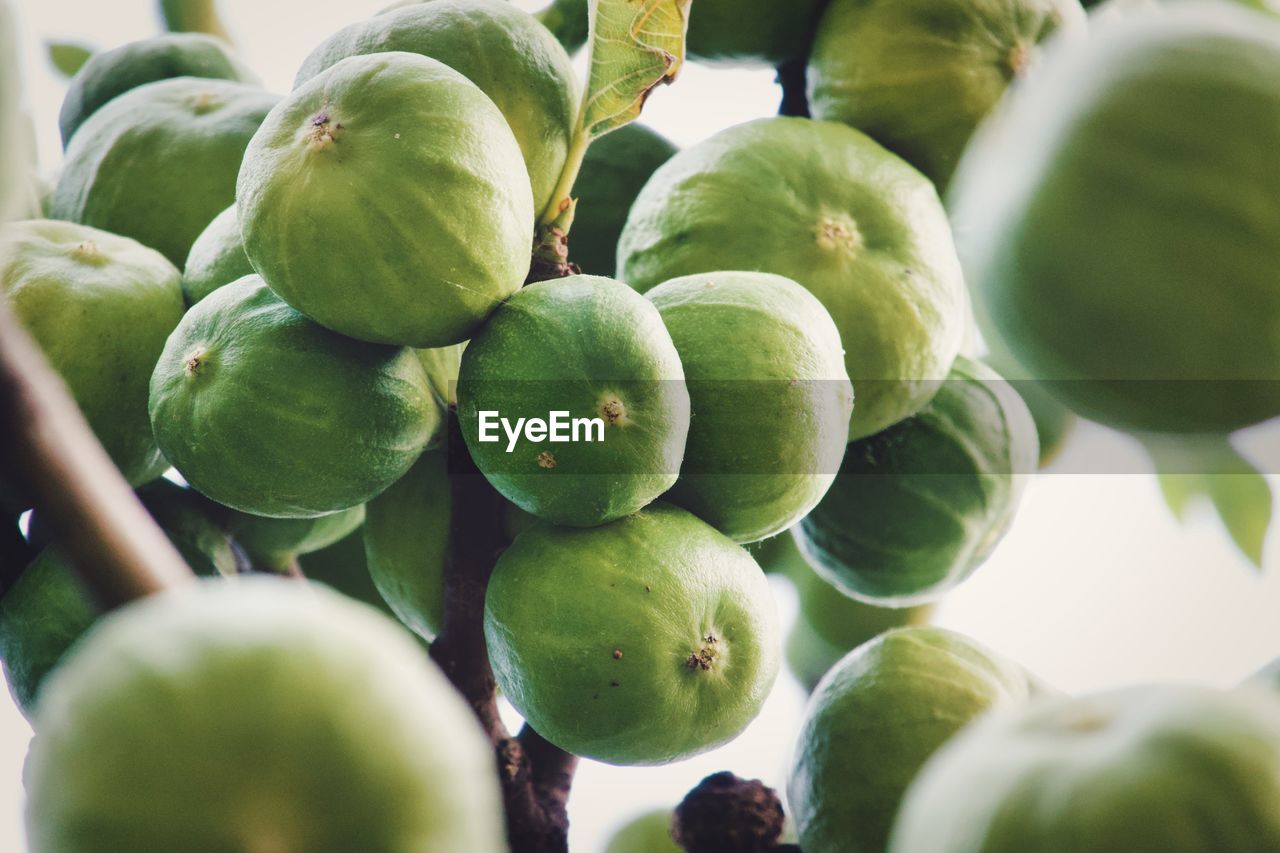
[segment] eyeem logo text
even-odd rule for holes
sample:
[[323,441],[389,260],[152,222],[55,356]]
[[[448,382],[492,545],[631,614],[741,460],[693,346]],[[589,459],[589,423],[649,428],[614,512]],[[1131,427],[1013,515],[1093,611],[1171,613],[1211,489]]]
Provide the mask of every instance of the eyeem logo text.
[[546,420],[539,418],[519,418],[513,423],[495,410],[480,410],[478,414],[478,440],[482,443],[496,443],[502,440],[499,429],[504,433],[507,441],[506,453],[512,453],[521,437],[532,443],[548,442],[555,443],[604,442],[604,423],[603,418],[571,418],[569,411],[550,411]]

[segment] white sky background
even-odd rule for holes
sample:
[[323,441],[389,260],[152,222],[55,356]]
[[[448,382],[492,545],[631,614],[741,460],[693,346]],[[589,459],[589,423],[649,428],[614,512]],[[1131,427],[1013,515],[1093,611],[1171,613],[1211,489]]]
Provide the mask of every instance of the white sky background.
[[[1153,477],[1138,475],[1068,475],[1049,472],[1031,482],[1016,525],[991,561],[944,603],[936,621],[965,632],[1024,664],[1063,690],[1084,691],[1138,681],[1169,680],[1228,686],[1280,654],[1280,587],[1272,548],[1261,576],[1235,552],[1208,511],[1200,511],[1185,528],[1177,525],[1163,506]],[[800,687],[785,673],[762,715],[739,740],[710,755],[664,768],[615,768],[584,761],[571,798],[572,849],[586,853],[599,850],[614,826],[641,810],[674,803],[705,774],[726,768],[779,786],[804,699]],[[24,17],[27,84],[39,136],[42,169],[55,170],[60,156],[56,117],[65,86],[44,60],[43,40],[71,38],[105,49],[158,31],[153,0],[18,0]],[[386,5],[387,0],[222,0],[222,10],[244,55],[273,91],[286,92],[304,55],[333,31]],[[646,108],[645,121],[681,145],[691,144],[730,124],[773,113],[779,100],[770,69],[713,69],[690,65],[674,86],[657,91]],[[23,850],[21,768],[31,730],[4,694],[0,698],[0,851]],[[1090,426],[1077,435],[1057,470],[1081,470],[1070,461],[1104,454],[1122,470],[1143,470],[1142,456],[1135,442]],[[795,600],[784,582],[775,585],[784,622],[793,618]],[[531,11],[542,3],[516,0],[516,4]]]

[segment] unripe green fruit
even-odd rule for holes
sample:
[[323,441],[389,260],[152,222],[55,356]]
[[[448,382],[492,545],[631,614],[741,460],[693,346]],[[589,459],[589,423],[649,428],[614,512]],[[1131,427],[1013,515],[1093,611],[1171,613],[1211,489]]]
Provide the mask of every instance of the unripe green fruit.
[[978,135],[958,171],[952,193],[954,215],[984,332],[1081,416],[1123,429],[1180,433],[1224,433],[1280,415],[1280,289],[1272,259],[1280,250],[1280,162],[1272,155],[1280,144],[1280,90],[1269,82],[1280,75],[1280,22],[1223,2],[1193,7],[1180,4],[1119,16],[1081,42],[1062,45]]
[[[458,390],[458,415],[467,449],[492,486],[522,509],[559,524],[588,527],[634,513],[666,491],[677,480],[689,426],[689,398],[679,357],[656,307],[624,285],[610,279],[580,275],[529,285],[505,302],[467,347],[463,355]],[[509,441],[502,428],[491,419],[493,441],[480,441],[480,413],[488,411],[515,424],[518,418],[549,418],[551,411],[567,412],[565,424],[574,419],[600,419],[595,432],[590,425],[578,432],[578,441]]]
[[789,576],[798,571],[811,571],[795,543],[794,537],[790,529],[771,537],[744,545],[745,550],[749,552],[766,574]]
[[688,50],[692,56],[701,59],[777,65],[790,60],[802,59],[807,56],[824,0],[699,0],[690,10],[687,37]]
[[50,204],[50,217],[78,222],[130,237],[164,254],[175,265],[183,264],[194,241],[215,216],[234,201],[236,175],[248,142],[278,98],[274,95],[244,83],[186,77],[159,81],[131,89],[100,108],[78,129],[67,150],[65,164]]
[[216,501],[248,513],[279,518],[309,518],[363,504],[394,482],[410,467],[438,426],[439,414],[420,363],[412,350],[350,340],[320,327],[280,301],[257,276],[249,276],[214,292],[188,312],[165,346],[152,378],[150,404],[151,423],[162,452],[192,486]]
[[492,751],[464,703],[407,633],[379,613],[317,585],[267,578],[243,579],[152,596],[105,617],[50,680],[39,702],[35,738],[26,763],[27,827],[33,853],[82,853],[87,850],[221,852],[232,850],[305,850],[309,853],[349,853],[353,850],[497,853],[506,849]]
[[930,755],[973,720],[993,710],[1013,708],[1027,701],[1039,689],[1021,667],[1006,661],[962,635],[930,626],[892,630],[847,655],[818,685],[806,710],[787,784],[788,800],[804,853],[879,853],[885,849],[894,816],[911,781]]
[[958,351],[964,326],[965,291],[946,216],[932,185],[912,167],[857,131],[838,124],[794,118],[772,118],[733,127],[678,153],[654,174],[632,208],[619,245],[619,276],[642,292],[678,276],[729,269],[747,269],[784,275],[802,284],[824,304],[839,330],[856,401],[849,432],[850,440],[871,435],[915,413],[929,401]]
[[1280,848],[1280,705],[1272,696],[1244,691],[1216,691],[1191,687],[1147,686],[1033,705],[1010,715],[983,721],[964,732],[932,758],[912,785],[894,827],[890,849],[896,853],[1024,853],[1028,851],[1089,851],[1097,853],[1237,851],[1241,853],[1269,853]]
[[235,541],[252,557],[262,562],[269,568],[278,568],[297,556],[320,550],[343,539],[361,526],[365,519],[365,506],[358,505],[345,510],[313,518],[271,518],[236,512],[232,514],[227,526]]
[[1077,0],[833,0],[823,14],[808,67],[809,102],[813,118],[843,122],[864,132],[920,169],[942,192],[945,188],[975,127],[998,102],[1007,86],[1033,66],[1040,42],[1057,33],[1084,34],[1085,15]]
[[182,317],[183,307],[178,272],[162,255],[134,241],[88,227],[62,222],[39,220],[13,224],[0,233],[0,293],[61,376],[92,429],[126,479],[135,486],[159,476],[167,466],[157,448],[146,413],[149,378],[166,339]]
[[544,210],[565,166],[578,105],[578,83],[569,56],[552,35],[534,17],[503,0],[434,0],[391,11],[347,26],[321,44],[305,60],[295,79],[296,88],[341,60],[352,56],[400,50],[436,59],[464,75],[489,97],[503,114],[521,149],[532,187],[535,210]]
[[428,451],[422,455],[411,469],[393,485],[368,504],[364,536],[365,558],[374,584],[400,620],[425,640],[432,641],[443,626],[445,568],[448,557],[452,504],[446,451]]
[[236,209],[233,204],[214,218],[193,243],[186,260],[182,275],[182,289],[187,305],[194,305],[214,290],[255,272],[245,252]]
[[744,272],[716,272],[674,279],[647,292],[673,339],[690,389],[691,420],[681,477],[666,499],[693,512],[737,542],[751,542],[779,533],[808,513],[827,491],[844,454],[849,420],[855,401],[845,368],[839,333],[821,302],[792,280],[771,274]]
[[629,211],[639,193],[652,174],[678,150],[674,144],[644,125],[632,123],[592,141],[585,155],[573,189],[576,204],[570,241],[570,258],[585,273],[615,278],[617,245]]
[[634,818],[616,831],[607,843],[603,853],[683,853],[684,848],[678,846],[672,837],[672,809],[666,808],[647,812]]
[[446,410],[457,403],[457,383],[460,370],[462,354],[466,343],[451,346],[416,350],[432,388],[433,393],[442,410]]
[[374,607],[393,619],[397,617],[376,587],[369,573],[365,554],[364,533],[363,527],[328,547],[300,556],[298,562],[303,574],[309,581],[322,583],[349,597]]
[[826,497],[797,527],[797,542],[818,573],[849,595],[882,606],[904,606],[932,601],[965,579],[985,561],[1012,525],[1028,475],[1037,469],[1038,447],[1034,423],[1017,391],[986,366],[961,357],[931,403],[913,417],[847,448],[842,467]]
[[134,88],[151,82],[178,77],[221,79],[253,84],[260,83],[257,75],[242,62],[223,41],[203,34],[184,33],[160,35],[128,43],[120,47],[94,53],[76,73],[69,86],[59,114],[59,125],[64,148],[87,118],[110,100]]
[[484,631],[494,672],[503,694],[543,737],[569,752],[613,764],[662,764],[699,754],[733,739],[757,715],[775,680],[779,663],[779,638],[774,604],[765,577],[746,552],[685,510],[659,503],[611,524],[586,530],[541,524],[521,534],[498,560],[486,594]]
[[787,638],[785,649],[787,663],[800,682],[811,692],[825,674],[852,650],[891,629],[928,623],[934,607],[928,604],[904,608],[882,607],[865,603],[849,597],[819,576],[807,564],[792,570],[791,576],[799,597],[799,614]]
[[528,272],[534,221],[529,179],[515,138],[494,103],[465,77],[437,61],[410,53],[394,52],[346,58],[293,91],[272,111],[246,152],[237,186],[237,204],[246,253],[279,297],[323,326],[359,340],[424,347],[451,345],[469,338],[499,302],[519,288]]
[[[41,549],[35,559],[22,570],[13,586],[0,597],[0,657],[9,690],[20,711],[29,718],[33,715],[37,694],[47,675],[56,667],[74,643],[97,620],[97,610],[57,549],[38,509],[29,518],[29,542]],[[207,517],[201,505],[206,501],[191,491],[161,478],[138,489],[138,498],[193,571],[203,576],[234,575],[240,566],[227,533]]]

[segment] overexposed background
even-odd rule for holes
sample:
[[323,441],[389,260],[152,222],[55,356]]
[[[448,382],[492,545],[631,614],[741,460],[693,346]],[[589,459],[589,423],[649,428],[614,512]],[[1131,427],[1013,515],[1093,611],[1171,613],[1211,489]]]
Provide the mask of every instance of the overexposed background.
[[[1280,586],[1271,552],[1260,574],[1236,552],[1206,509],[1180,527],[1162,504],[1153,476],[1141,474],[1082,474],[1095,459],[1107,459],[1108,471],[1146,471],[1145,458],[1135,441],[1085,425],[1056,466],[1032,480],[1015,527],[990,562],[944,602],[935,621],[970,635],[1015,659],[1066,691],[1084,691],[1136,681],[1168,680],[1229,686],[1280,654]],[[672,805],[705,774],[725,768],[779,786],[805,699],[801,687],[785,673],[764,711],[741,738],[715,753],[669,767],[629,769],[584,762],[571,799],[572,849],[586,853],[599,850],[614,827],[641,810]],[[106,49],[159,31],[153,0],[22,0],[26,80],[37,129],[42,170],[55,172],[61,155],[56,117],[66,84],[46,62],[43,44],[49,38],[74,40]],[[243,54],[272,90],[286,92],[304,55],[333,31],[386,5],[388,0],[222,0],[222,11]],[[690,145],[731,124],[774,113],[779,95],[770,69],[711,68],[690,64],[675,85],[655,92],[643,120],[681,145]],[[31,730],[5,695],[0,695],[0,851],[23,851],[21,768]],[[785,581],[774,584],[785,623],[794,617],[795,598]],[[517,5],[533,11],[542,3],[516,0]]]

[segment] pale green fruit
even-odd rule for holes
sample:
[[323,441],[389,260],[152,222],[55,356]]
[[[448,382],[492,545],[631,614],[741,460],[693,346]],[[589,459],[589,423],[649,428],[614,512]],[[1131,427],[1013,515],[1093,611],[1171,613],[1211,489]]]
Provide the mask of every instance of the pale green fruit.
[[40,698],[25,776],[27,829],[33,853],[84,853],[88,851],[183,851],[187,853],[246,851],[493,853],[506,850],[493,753],[469,710],[407,632],[376,611],[319,586],[266,577],[185,588],[145,599],[105,617],[51,678]]
[[498,560],[486,593],[484,631],[495,675],[503,694],[543,737],[571,753],[614,764],[663,764],[696,755],[734,739],[759,712],[777,677],[780,641],[774,603],[764,574],[745,551],[685,510],[660,502],[618,521],[586,530],[540,524],[520,534]]
[[146,413],[150,376],[167,338],[184,314],[178,271],[159,253],[132,240],[81,225],[44,220],[13,224],[0,234],[0,294],[34,338],[75,399],[91,428],[127,480],[136,485],[158,477],[167,466],[158,449]]
[[1266,853],[1280,849],[1280,705],[1272,696],[1246,691],[1215,691],[1197,687],[1143,686],[1079,698],[1043,702],[972,726],[934,756],[911,786],[894,827],[890,849],[895,853],[1004,853],[1089,851],[1093,853],[1203,853],[1207,851]]
[[535,214],[529,179],[518,144],[501,112],[475,84],[440,62],[416,54],[393,52],[348,57],[294,90],[270,113],[245,153],[235,194],[246,251],[255,268],[282,299],[323,326],[359,340],[427,348],[455,344],[470,337],[499,303],[521,286],[529,269]]
[[675,277],[721,270],[750,270],[783,275],[803,285],[824,304],[839,331],[856,401],[848,433],[851,440],[871,435],[917,412],[932,398],[958,351],[965,326],[965,289],[946,214],[931,183],[912,167],[861,133],[839,124],[795,118],[770,118],[732,127],[680,152],[655,172],[632,207],[618,247],[618,276],[642,292]]

